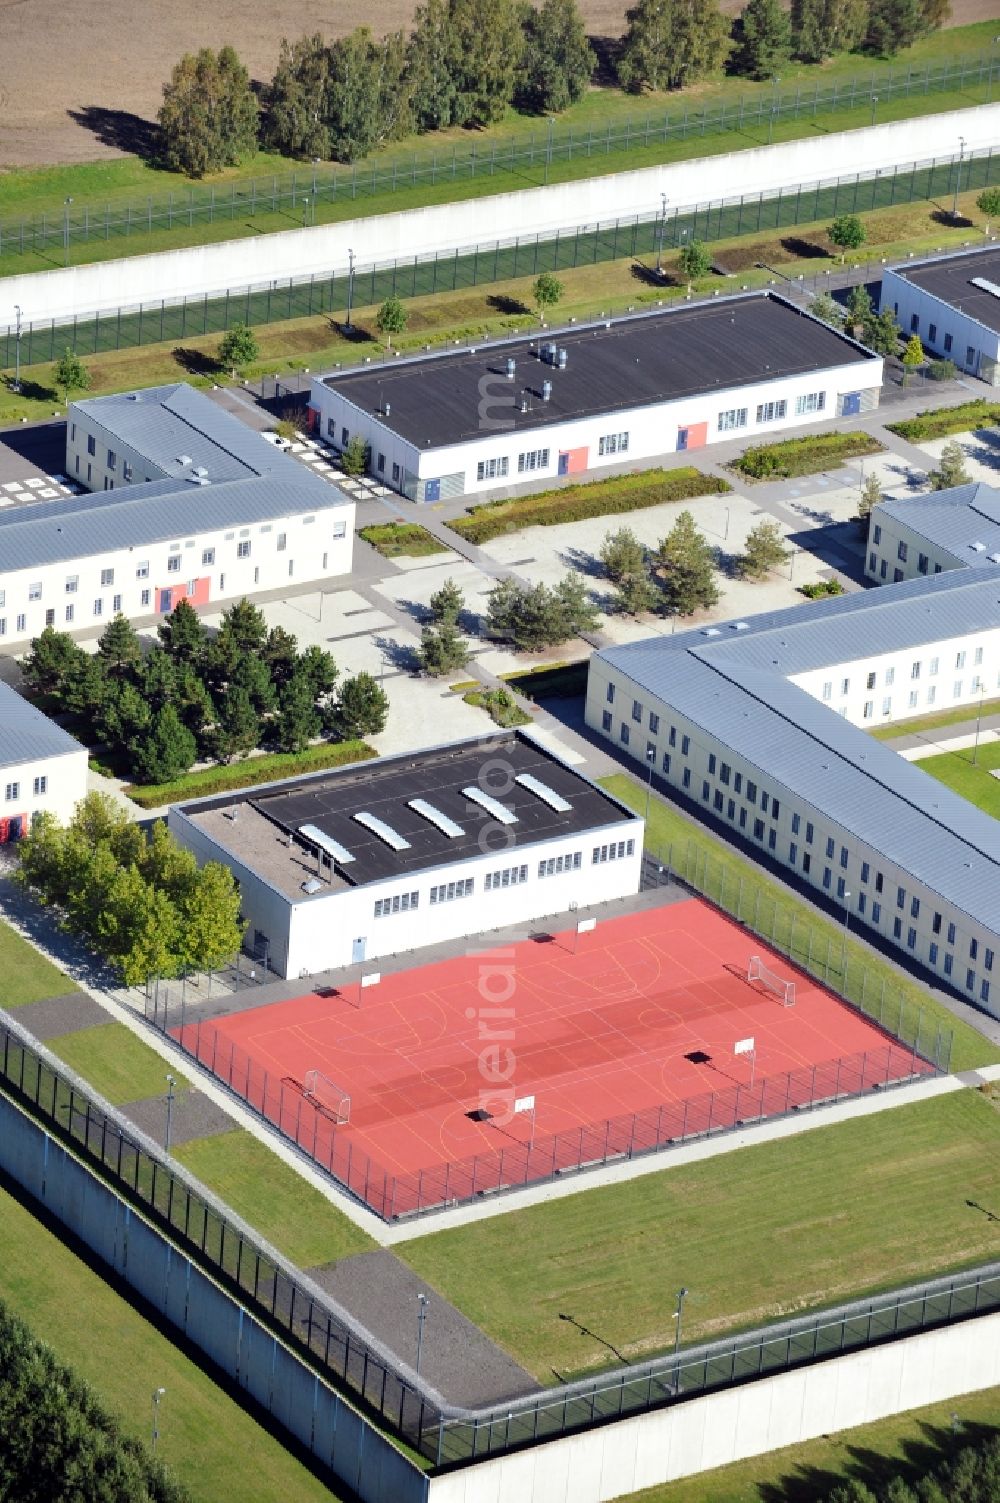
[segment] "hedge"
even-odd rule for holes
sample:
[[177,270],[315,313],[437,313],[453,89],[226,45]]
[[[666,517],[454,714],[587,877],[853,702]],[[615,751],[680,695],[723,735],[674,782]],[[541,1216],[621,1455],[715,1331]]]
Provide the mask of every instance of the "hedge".
[[833,432],[748,448],[743,455],[732,462],[731,468],[752,479],[780,479],[793,478],[838,467],[850,458],[883,452],[883,445],[869,434],[858,431],[843,433]]
[[690,465],[669,471],[656,469],[599,480],[518,498],[489,502],[473,508],[467,516],[447,523],[449,527],[471,543],[480,544],[530,526],[550,526],[606,515],[625,513],[658,505],[732,490],[729,484],[717,477],[705,475]]
[[1000,405],[979,398],[954,407],[929,410],[918,414],[915,418],[885,425],[889,431],[905,439],[912,441],[932,439],[1000,424]]
[[348,741],[339,743],[314,747],[301,754],[277,754],[260,756],[238,763],[198,771],[164,784],[125,787],[123,791],[136,804],[147,809],[191,799],[245,788],[284,777],[295,776],[373,758],[378,754],[364,741]]
[[448,552],[447,546],[418,524],[390,522],[365,527],[359,530],[359,536],[373,547],[384,557],[391,558],[402,556],[419,557]]

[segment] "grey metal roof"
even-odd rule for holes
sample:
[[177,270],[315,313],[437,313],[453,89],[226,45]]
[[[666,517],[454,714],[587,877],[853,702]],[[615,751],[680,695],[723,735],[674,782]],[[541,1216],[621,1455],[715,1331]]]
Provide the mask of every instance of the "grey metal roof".
[[83,750],[82,745],[5,683],[0,682],[0,767],[10,767],[33,763]]
[[346,504],[345,496],[300,465],[289,475],[232,480],[204,486],[165,480],[0,511],[0,574],[41,565],[87,557],[254,524],[295,514],[328,511]]
[[974,483],[916,497],[882,501],[875,515],[876,522],[880,514],[900,522],[916,535],[941,550],[949,552],[959,565],[1000,571],[1000,565],[992,555],[1000,555],[1000,491],[980,483]]
[[1000,333],[1000,298],[987,290],[972,284],[975,277],[1000,285],[1000,247],[992,246],[892,268],[894,274],[974,319],[995,333]]
[[[102,427],[110,439],[129,445],[166,476],[180,476],[199,466],[207,469],[209,482],[302,468],[247,425],[217,405],[207,395],[184,383],[175,384],[74,402],[72,407]],[[184,455],[193,463],[183,466],[177,461]]]
[[[859,383],[878,380],[877,357],[853,340],[772,293],[729,296],[709,304],[655,311],[579,327],[547,337],[523,337],[455,352],[397,361],[394,365],[327,375],[324,383],[421,450],[484,436],[482,412],[485,399],[494,431],[515,435],[594,415],[635,409],[698,394],[704,396],[750,383],[812,373],[850,364],[872,365],[875,370],[859,373]],[[567,351],[565,369],[542,360],[540,349],[550,342]],[[514,379],[506,379],[507,359],[516,360]],[[542,402],[542,382],[551,383],[550,399]],[[520,411],[523,395],[529,410]]]
[[992,931],[1000,933],[1000,824],[787,680],[790,674],[963,634],[995,627],[1000,616],[1000,582],[962,570],[751,617],[744,631],[727,622],[711,637],[703,629],[606,649],[598,655],[647,693],[659,698],[723,745],[730,745],[767,775]]

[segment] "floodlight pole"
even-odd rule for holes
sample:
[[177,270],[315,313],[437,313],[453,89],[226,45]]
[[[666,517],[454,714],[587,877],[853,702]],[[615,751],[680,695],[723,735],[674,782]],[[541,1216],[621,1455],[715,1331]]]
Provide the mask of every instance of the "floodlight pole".
[[644,821],[648,826],[651,796],[651,789],[653,770],[655,765],[656,751],[655,746],[647,746],[646,753],[646,757],[648,765],[648,773]]
[[69,207],[73,201],[72,195],[64,198],[64,265],[68,266],[69,246]]
[[957,220],[958,214],[958,200],[960,188],[961,176],[964,154],[965,138],[960,135],[959,140],[960,148],[956,171],[956,175],[952,213],[952,218]]
[[674,1373],[674,1383],[675,1389],[679,1389],[679,1375],[677,1365],[681,1337],[683,1302],[689,1291],[685,1285],[678,1290],[676,1307],[674,1318],[676,1323],[675,1330],[674,1355],[675,1362]]
[[1000,34],[992,39],[991,48],[990,65],[988,79],[987,103],[992,103],[992,91],[993,85],[994,69],[996,62],[996,49],[1000,42]]
[[875,127],[877,114],[877,108],[879,100],[879,96],[877,94],[873,94],[872,99],[872,112],[871,125]]
[[22,331],[22,311],[20,305],[15,305],[15,374],[14,391],[19,394],[21,390],[20,369],[20,354]]
[[977,708],[977,715],[973,765],[977,765],[978,755],[978,749],[980,737],[981,722],[983,698],[983,689],[981,685],[979,692],[979,696]]
[[662,262],[665,228],[665,221],[668,199],[666,193],[661,193],[661,213],[659,225],[656,271],[658,275],[662,275]]
[[153,1391],[151,1403],[152,1407],[151,1449],[155,1454],[158,1437],[158,1409],[160,1402],[166,1391],[165,1387],[160,1387]]
[[545,163],[544,183],[548,184],[552,159],[553,145],[553,136],[555,121],[555,116],[550,116],[548,122],[548,132]]
[[419,1376],[421,1367],[424,1333],[424,1327],[429,1299],[425,1294],[419,1292],[417,1296],[418,1306],[418,1325],[417,1348],[415,1371]]
[[846,946],[849,934],[849,925],[850,911],[849,904],[852,895],[850,891],[845,889],[844,898],[844,920],[843,943],[845,958],[846,962]]
[[351,319],[353,296],[354,272],[355,255],[353,249],[348,249],[349,265],[349,269],[347,299],[347,309],[345,329],[350,330],[352,326]]
[[166,1079],[168,1086],[168,1091],[166,1097],[166,1106],[167,1110],[165,1140],[165,1151],[169,1153],[171,1147],[172,1127],[172,1110],[175,1097],[174,1088],[177,1080],[170,1074],[166,1074]]

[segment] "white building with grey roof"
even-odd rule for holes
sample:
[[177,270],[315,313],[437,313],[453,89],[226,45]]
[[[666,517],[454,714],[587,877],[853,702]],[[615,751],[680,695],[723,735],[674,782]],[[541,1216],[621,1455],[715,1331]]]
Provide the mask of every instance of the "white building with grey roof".
[[880,583],[895,582],[967,567],[996,573],[1000,568],[1000,490],[975,482],[962,486],[907,498],[884,500],[870,512],[865,572],[869,579]]
[[88,763],[87,749],[5,683],[0,682],[0,845],[16,839],[27,831],[35,814],[48,811],[64,824],[69,820],[77,803],[86,794]]
[[880,310],[893,309],[905,337],[918,334],[925,348],[938,358],[949,359],[962,370],[992,385],[1000,385],[1000,246],[993,245],[912,262],[883,271],[880,296]]
[[[238,878],[249,951],[286,978],[315,973],[559,915],[567,928],[589,907],[639,891],[643,823],[629,808],[519,731],[394,757],[171,807],[169,829],[202,861],[221,860]],[[507,1001],[493,990],[488,1001]]]
[[22,644],[49,626],[71,631],[97,627],[119,611],[131,618],[167,613],[184,598],[198,607],[351,572],[355,504],[350,499],[193,388],[179,384],[71,403],[67,423],[67,473],[89,488],[86,494],[60,500],[13,505],[0,512],[0,636],[8,646]]
[[988,570],[945,571],[889,586],[602,650],[590,662],[585,721],[625,757],[654,770],[671,792],[727,835],[787,868],[843,912],[845,918],[893,945],[981,1007],[1000,1017],[1000,824],[865,731],[934,710],[974,704],[1000,686],[1000,618],[997,581]]

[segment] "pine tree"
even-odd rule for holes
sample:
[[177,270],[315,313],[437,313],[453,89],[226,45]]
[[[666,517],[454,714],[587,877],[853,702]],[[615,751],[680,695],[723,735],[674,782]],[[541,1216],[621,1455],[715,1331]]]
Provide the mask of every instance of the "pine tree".
[[329,52],[321,34],[301,37],[293,43],[282,38],[278,64],[267,93],[267,115],[263,139],[271,149],[289,157],[329,160],[331,152],[330,134],[326,124],[326,95],[329,84]]
[[267,624],[262,612],[244,597],[223,613],[220,624],[219,635],[228,635],[239,653],[263,654],[268,634]]
[[298,662],[297,638],[279,626],[270,629],[262,655],[276,687],[281,687],[291,679],[295,672]]
[[883,496],[882,486],[876,474],[870,473],[865,479],[861,488],[858,504],[857,514],[860,521],[867,525],[867,520],[873,508],[882,502]]
[[456,623],[465,605],[464,594],[449,576],[431,596],[429,603],[432,619],[437,623]]
[[122,613],[115,615],[98,640],[98,653],[109,676],[135,677],[137,668],[142,661],[143,653],[141,641],[131,624]]
[[447,619],[434,626],[423,627],[420,652],[422,669],[431,676],[440,676],[463,668],[470,656],[468,643],[459,633],[453,620]]
[[928,477],[932,490],[939,491],[970,484],[972,478],[966,469],[964,452],[956,440],[951,440],[944,445],[940,457],[938,468],[929,472]]
[[295,672],[307,682],[315,702],[322,701],[333,692],[338,676],[338,670],[332,655],[315,644],[311,644],[300,656],[297,662]]
[[863,343],[870,349],[886,358],[897,354],[900,334],[900,329],[892,308],[887,306],[877,315],[873,314],[864,322],[861,339]]
[[747,536],[743,553],[740,558],[740,571],[747,579],[762,580],[781,563],[787,561],[789,555],[784,545],[783,537],[778,522],[771,520],[764,520],[751,529]]
[[859,283],[851,289],[847,302],[847,323],[851,328],[863,327],[873,316],[874,312],[872,300],[864,283]]
[[678,88],[704,77],[722,64],[729,47],[730,26],[719,10],[716,0],[638,0],[636,6],[625,13],[629,25],[621,46],[617,67],[619,81],[625,89],[638,94],[645,88],[655,89]]
[[186,54],[174,68],[170,82],[163,87],[164,99],[158,117],[165,160],[170,169],[196,177],[234,165],[256,152],[259,112],[248,74],[232,47],[224,46],[217,54],[205,47],[196,55]]
[[68,679],[79,673],[85,659],[89,657],[67,633],[59,632],[52,626],[46,626],[40,636],[33,639],[21,666],[22,676],[27,687],[37,692],[60,695]]
[[628,527],[623,527],[616,532],[607,534],[601,549],[600,556],[609,577],[616,586],[616,607],[626,614],[637,616],[651,609],[656,599],[656,590],[651,579],[647,551]]
[[147,730],[138,734],[133,743],[131,757],[134,770],[139,781],[152,784],[168,782],[189,770],[196,760],[197,746],[194,735],[183,723],[173,705],[167,704],[155,713]]
[[337,705],[332,718],[334,727],[341,740],[354,740],[369,735],[379,734],[384,729],[388,712],[388,698],[373,676],[364,671],[353,677],[346,679],[341,683]]
[[207,641],[205,630],[197,613],[187,600],[180,600],[157,627],[157,633],[160,643],[175,661],[195,663],[202,657]]
[[227,691],[217,712],[215,733],[213,739],[216,758],[220,761],[229,762],[235,757],[244,757],[259,744],[261,735],[260,722],[247,691],[241,688],[235,688]]
[[791,25],[789,17],[779,0],[749,0],[740,16],[737,31],[737,48],[730,65],[737,73],[759,80],[771,78],[779,67],[789,56],[791,49]]
[[665,608],[674,614],[689,615],[700,609],[713,607],[721,597],[715,581],[715,559],[713,550],[698,531],[691,512],[685,509],[679,515],[672,529],[660,543],[657,551],[655,569],[661,584]]
[[102,737],[109,745],[121,749],[129,748],[134,740],[143,736],[148,732],[152,716],[152,712],[144,696],[134,684],[126,680],[117,680],[108,685],[107,693],[96,720],[96,727]]
[[242,690],[246,693],[257,716],[268,715],[274,710],[277,700],[274,684],[267,664],[262,658],[248,652],[242,655],[229,681],[229,692]]
[[834,328],[843,328],[845,323],[845,313],[843,308],[832,296],[824,292],[815,296],[809,306],[808,311],[815,317]]
[[316,709],[315,697],[307,678],[301,674],[295,674],[284,686],[279,696],[278,709],[271,728],[271,736],[278,750],[287,753],[298,754],[305,750],[311,740],[318,736],[322,727],[322,720]]
[[142,681],[142,692],[149,707],[154,712],[175,699],[177,691],[177,669],[171,656],[161,647],[155,647],[148,653],[143,665]]
[[593,75],[596,57],[587,39],[586,27],[575,0],[542,0],[541,7],[527,10],[524,21],[525,49],[518,92],[518,104],[524,109],[541,114],[562,112],[582,97]]

